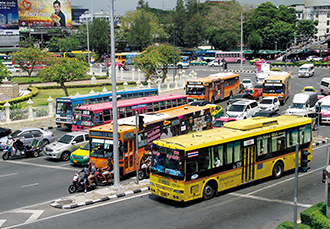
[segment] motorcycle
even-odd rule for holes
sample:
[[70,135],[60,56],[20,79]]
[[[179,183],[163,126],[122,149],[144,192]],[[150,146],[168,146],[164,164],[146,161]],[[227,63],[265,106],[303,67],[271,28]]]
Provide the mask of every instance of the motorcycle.
[[6,147],[4,150],[4,155],[3,153],[2,158],[3,160],[7,160],[11,157],[30,157],[28,156],[38,157],[40,152],[44,149],[43,148],[39,146],[39,142],[36,140],[33,141],[31,145],[27,146],[24,146],[22,142],[19,140],[8,139],[6,143]]
[[149,175],[147,175],[145,171],[148,166],[149,166],[149,162],[142,162],[141,167],[141,169],[139,169],[138,174],[138,176],[139,180],[148,179],[149,179]]
[[102,175],[102,171],[99,167],[97,170],[97,176],[96,176],[98,179],[100,183],[100,185],[112,185],[113,183],[113,174],[107,170],[108,171],[103,172],[106,178],[105,181]]
[[[76,172],[73,177],[72,183],[69,187],[68,190],[70,194],[74,193],[78,191],[84,191],[84,180],[83,176],[81,176]],[[97,187],[97,183],[99,183],[98,178],[97,179],[98,174],[97,173],[95,177],[91,179],[91,183],[89,188],[88,185],[88,180],[85,182],[87,182],[86,185],[88,191],[95,189]],[[87,179],[86,177],[85,179]]]

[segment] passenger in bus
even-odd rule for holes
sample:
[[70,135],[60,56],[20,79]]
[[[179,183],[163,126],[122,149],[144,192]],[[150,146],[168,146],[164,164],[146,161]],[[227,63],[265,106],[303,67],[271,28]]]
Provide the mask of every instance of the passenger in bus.
[[220,165],[220,158],[219,160],[218,156],[216,156],[214,161],[214,165],[215,167],[219,167]]

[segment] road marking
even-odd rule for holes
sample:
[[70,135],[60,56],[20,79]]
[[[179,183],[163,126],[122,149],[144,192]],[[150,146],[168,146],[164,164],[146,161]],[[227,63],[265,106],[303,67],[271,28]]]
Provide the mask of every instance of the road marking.
[[40,184],[38,183],[33,183],[35,184],[24,185],[20,187],[23,188],[34,186],[38,186]]
[[27,223],[35,222],[40,216],[44,211],[45,210],[20,210],[12,212],[15,213],[22,213],[33,214],[24,222]]
[[70,168],[66,168],[57,166],[44,165],[31,163],[18,161],[5,161],[2,163],[10,163],[17,164],[26,165],[30,165],[38,167],[48,168],[55,169],[59,169],[72,171],[76,171],[77,169]]
[[[246,194],[232,193],[228,193],[228,195],[240,197],[244,198],[248,198],[256,200],[259,200],[267,202],[280,203],[288,205],[294,205],[294,203],[293,201],[289,201],[277,199],[264,198],[264,197],[248,195]],[[297,203],[297,206],[304,207],[304,208],[308,208],[312,206],[313,205],[307,204],[305,204]]]
[[17,175],[19,173],[10,173],[12,174],[8,174],[0,175],[0,178],[10,176]]
[[5,220],[4,220],[0,219],[0,227],[7,221]]

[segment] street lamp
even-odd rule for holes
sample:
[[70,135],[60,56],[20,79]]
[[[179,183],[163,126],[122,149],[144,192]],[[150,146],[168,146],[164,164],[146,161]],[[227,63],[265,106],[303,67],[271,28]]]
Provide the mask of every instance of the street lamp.
[[89,42],[89,24],[88,26],[89,22],[87,18],[86,23],[87,21],[87,42],[88,56],[88,64],[90,64],[90,54],[89,51],[90,53]]
[[318,113],[318,120],[317,118],[318,125],[317,132],[317,136],[319,136],[320,121],[321,107],[321,103],[319,100],[317,109]]

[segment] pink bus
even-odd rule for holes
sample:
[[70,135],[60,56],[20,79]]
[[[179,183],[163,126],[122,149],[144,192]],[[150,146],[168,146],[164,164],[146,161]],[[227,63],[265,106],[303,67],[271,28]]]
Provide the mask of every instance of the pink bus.
[[[215,59],[216,61],[220,59],[222,62],[223,58],[224,58],[227,63],[240,63],[241,59],[241,52],[235,51],[216,51],[215,55]],[[244,57],[244,53],[242,53],[243,61],[243,63],[246,59]]]
[[[183,106],[188,104],[187,95],[175,94],[165,94],[161,95],[139,98],[132,99],[122,100],[117,101],[118,117],[119,118],[134,116],[136,111],[140,114],[149,112],[153,112],[167,109],[179,106]],[[101,103],[81,106],[75,108],[74,111],[73,120],[72,131],[77,131],[92,128],[90,127],[106,124],[111,122],[113,118],[112,106],[112,102]]]

